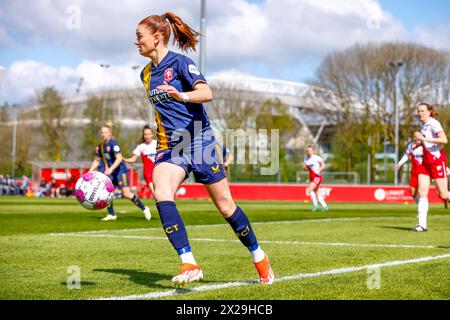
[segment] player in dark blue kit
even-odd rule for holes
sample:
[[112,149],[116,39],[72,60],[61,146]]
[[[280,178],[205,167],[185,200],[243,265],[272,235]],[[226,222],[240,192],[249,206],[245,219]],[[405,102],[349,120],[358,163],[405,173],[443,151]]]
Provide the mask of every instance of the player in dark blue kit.
[[[120,189],[124,197],[129,199],[142,210],[145,216],[146,220],[150,220],[151,216],[149,208],[143,205],[141,201],[130,190],[129,185],[128,170],[123,160],[120,147],[114,139],[112,139],[112,123],[107,123],[102,126],[100,133],[103,140],[103,143],[96,147],[96,157],[91,166],[89,172],[97,170],[109,176],[115,187]],[[113,207],[112,202],[108,209],[108,215],[101,220],[105,221],[113,221],[117,219]]]
[[272,284],[274,276],[267,256],[260,247],[247,216],[233,201],[226,176],[223,169],[220,148],[216,140],[203,104],[212,100],[212,93],[205,79],[191,59],[183,55],[170,51],[167,46],[172,29],[175,41],[183,51],[195,50],[199,34],[193,30],[176,15],[169,12],[160,16],[155,15],[145,18],[138,24],[135,43],[141,55],[147,57],[151,60],[141,73],[141,78],[150,101],[154,108],[157,127],[157,152],[153,174],[156,203],[164,230],[174,248],[179,255],[182,263],[179,274],[172,278],[172,283],[177,286],[203,278],[203,274],[192,253],[185,227],[174,201],[174,195],[180,185],[192,171],[196,181],[204,185],[215,205],[244,245],[248,248],[262,284]]

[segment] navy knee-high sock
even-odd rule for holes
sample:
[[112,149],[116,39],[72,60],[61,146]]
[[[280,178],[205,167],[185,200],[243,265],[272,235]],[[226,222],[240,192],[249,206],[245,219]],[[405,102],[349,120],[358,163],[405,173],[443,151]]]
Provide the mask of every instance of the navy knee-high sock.
[[143,211],[144,209],[145,211],[145,207],[138,197],[135,195],[133,195],[133,196],[130,200]]
[[113,206],[113,202],[111,202],[110,206],[107,207],[107,208],[109,215],[110,215],[114,216],[115,214]]
[[186,230],[184,224],[178,211],[175,202],[171,201],[163,201],[155,203],[157,207],[163,226],[164,230],[169,240],[179,255],[191,251]]
[[230,225],[240,240],[249,250],[251,252],[255,250],[259,247],[256,237],[251,226],[250,222],[248,218],[239,206],[237,208],[231,217],[225,219]]

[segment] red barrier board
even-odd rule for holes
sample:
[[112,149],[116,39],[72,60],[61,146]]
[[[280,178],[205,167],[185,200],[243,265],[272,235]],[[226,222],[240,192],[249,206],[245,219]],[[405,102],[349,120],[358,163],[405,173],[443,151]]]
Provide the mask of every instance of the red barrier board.
[[[323,185],[320,189],[326,201],[331,202],[392,203],[413,203],[414,201],[410,195],[408,186],[377,186],[355,185]],[[291,201],[301,201],[310,200],[306,185],[284,184],[230,184],[231,193],[235,200],[268,200]],[[208,199],[209,197],[207,192],[203,185],[199,184],[184,184],[177,190],[177,198],[182,199]],[[435,188],[431,186],[429,194],[429,203],[442,203],[438,196]]]

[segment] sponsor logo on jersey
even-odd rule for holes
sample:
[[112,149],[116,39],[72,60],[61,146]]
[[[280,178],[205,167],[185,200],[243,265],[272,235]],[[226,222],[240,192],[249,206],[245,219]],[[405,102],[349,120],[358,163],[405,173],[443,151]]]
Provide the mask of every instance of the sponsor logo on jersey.
[[169,68],[164,70],[164,79],[167,81],[171,81],[173,78],[173,68]]
[[200,72],[195,65],[191,64],[187,67],[189,68],[189,72],[196,75],[200,75]]
[[171,100],[172,98],[168,93],[162,90],[158,89],[154,89],[150,91],[148,95],[149,97],[150,102],[153,104],[155,104],[162,101]]

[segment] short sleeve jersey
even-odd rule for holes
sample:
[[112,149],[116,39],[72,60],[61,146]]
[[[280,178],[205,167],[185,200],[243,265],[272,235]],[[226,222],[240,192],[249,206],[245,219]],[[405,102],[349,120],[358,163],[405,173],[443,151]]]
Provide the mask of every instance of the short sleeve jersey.
[[418,174],[419,172],[418,170],[421,165],[422,167],[423,159],[423,148],[421,145],[417,146],[412,142],[407,145],[406,153],[405,154],[410,157],[411,165],[411,173],[414,174]]
[[322,158],[319,156],[314,154],[310,157],[307,157],[307,155],[304,159],[304,163],[310,173],[310,177],[316,176],[320,176],[320,163],[323,162]]
[[[432,164],[442,160],[443,157],[445,157],[445,153],[442,150],[442,145],[429,142],[423,142],[423,151],[424,155],[423,162],[425,164]],[[420,126],[420,132],[424,137],[429,138],[438,138],[438,133],[444,131],[439,121],[431,117],[425,124],[421,123]]]
[[174,87],[180,92],[185,92],[192,91],[196,84],[201,83],[207,83],[205,78],[197,68],[193,61],[189,58],[183,55],[169,51],[159,64],[155,67],[151,61],[141,72],[141,79],[146,90],[150,102],[154,108],[157,127],[157,151],[172,149],[179,141],[189,139],[192,145],[199,143],[203,146],[208,145],[215,141],[214,135],[210,125],[210,121],[204,108],[203,104],[178,101],[162,90],[156,88],[165,82]]
[[[116,159],[116,154],[121,153],[121,149],[115,140],[111,138],[107,143],[103,143],[96,147],[96,156],[100,158],[99,170],[103,172],[107,169],[112,166]],[[124,162],[120,162],[122,163],[114,170],[113,174],[120,171],[126,171],[127,168]]]

